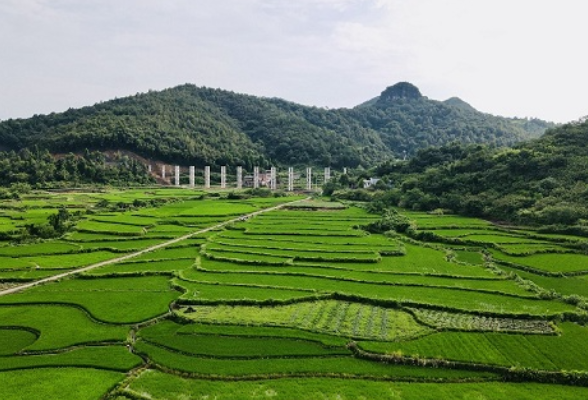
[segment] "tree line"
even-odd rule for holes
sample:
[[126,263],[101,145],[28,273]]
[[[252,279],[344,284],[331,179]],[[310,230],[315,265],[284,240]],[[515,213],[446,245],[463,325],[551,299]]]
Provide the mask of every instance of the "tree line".
[[[373,201],[372,207],[382,210],[390,206],[399,206],[415,210],[458,213],[463,215],[486,218],[499,222],[528,225],[576,227],[576,232],[588,231],[588,121],[581,121],[551,129],[543,137],[510,147],[501,147],[488,145],[454,143],[440,147],[421,150],[407,162],[390,161],[383,163],[370,172],[382,178],[380,190],[363,194]],[[336,183],[329,189],[337,196],[355,196],[340,189],[350,186]]]
[[32,149],[25,148],[18,151],[10,151],[0,152],[0,186],[6,187],[1,192],[2,197],[17,195],[28,187],[38,188],[63,186],[68,187],[84,184],[121,185],[154,183],[153,179],[149,174],[144,164],[132,158],[125,156],[119,155],[107,160],[105,155],[98,151],[85,150],[82,154],[77,155],[72,153],[57,157],[53,155],[46,149],[42,150],[37,147]]

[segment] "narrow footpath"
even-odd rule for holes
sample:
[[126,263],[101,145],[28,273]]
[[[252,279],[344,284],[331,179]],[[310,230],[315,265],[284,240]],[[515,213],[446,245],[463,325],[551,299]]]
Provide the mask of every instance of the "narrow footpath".
[[200,234],[221,228],[229,224],[243,220],[243,217],[250,218],[266,212],[273,211],[282,208],[287,205],[302,201],[308,200],[308,198],[281,204],[273,207],[260,210],[231,219],[207,228],[194,232],[185,235],[126,255],[69,271],[63,273],[13,287],[0,291],[0,296],[11,294],[36,286],[61,279],[73,275],[86,272],[98,268],[112,264],[118,263],[167,246],[174,244]]

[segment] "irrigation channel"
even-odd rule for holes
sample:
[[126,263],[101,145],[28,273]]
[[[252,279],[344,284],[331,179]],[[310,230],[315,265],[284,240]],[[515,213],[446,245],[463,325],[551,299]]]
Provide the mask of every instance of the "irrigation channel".
[[229,224],[253,217],[263,213],[279,209],[291,204],[308,200],[309,198],[303,199],[281,204],[276,206],[260,210],[234,218],[204,229],[199,230],[165,242],[146,248],[130,254],[97,263],[77,269],[24,284],[0,291],[0,296],[11,294],[39,285],[58,280],[73,275],[86,272],[98,268],[130,259],[138,256],[176,243],[192,237],[193,236],[217,229]]

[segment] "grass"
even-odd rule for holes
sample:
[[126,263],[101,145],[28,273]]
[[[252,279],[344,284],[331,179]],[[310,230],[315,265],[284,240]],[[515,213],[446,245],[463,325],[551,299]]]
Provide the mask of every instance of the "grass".
[[561,302],[535,299],[530,298],[508,297],[498,294],[471,291],[465,292],[461,289],[453,288],[445,288],[391,285],[356,282],[301,276],[231,273],[192,272],[195,270],[186,270],[183,274],[186,279],[212,283],[237,284],[256,286],[260,285],[278,288],[301,289],[313,289],[320,293],[340,293],[350,296],[354,296],[391,302],[398,302],[409,305],[428,304],[438,306],[442,305],[451,309],[473,311],[513,314],[521,313],[541,316],[556,315],[565,311],[575,311],[574,307]]
[[[141,210],[134,215],[145,216],[165,217],[188,216],[206,217],[215,216],[237,216],[255,211],[259,208],[251,204],[218,200],[212,200],[187,200],[180,202],[168,204],[153,210]],[[280,201],[290,201],[291,199],[282,200]]]
[[435,228],[447,228],[451,227],[460,228],[472,228],[470,227],[481,228],[493,226],[490,222],[475,218],[464,217],[452,215],[433,215],[416,212],[410,212],[403,210],[399,212],[409,217],[411,220],[415,221],[419,229]]
[[185,293],[181,297],[181,299],[194,300],[206,302],[245,300],[257,301],[274,300],[287,300],[305,298],[314,294],[314,291],[269,288],[261,287],[237,286],[218,284],[211,284],[192,282],[177,279],[172,282],[184,289]]
[[188,259],[194,259],[198,256],[200,251],[199,246],[194,245],[196,246],[190,247],[170,248],[172,249],[165,248],[149,252],[133,258],[134,261],[143,260],[156,260],[175,259],[179,259],[183,258]]
[[218,238],[231,239],[240,241],[243,239],[253,241],[258,244],[263,243],[281,243],[285,242],[300,243],[310,243],[329,246],[333,245],[340,246],[391,246],[398,247],[398,242],[381,235],[370,235],[346,237],[332,236],[318,236],[290,235],[271,235],[257,234],[253,236],[249,235],[241,230],[226,230],[218,233]]
[[551,273],[563,273],[583,271],[588,271],[588,256],[580,254],[536,254],[522,257],[520,256],[510,256],[497,251],[492,251],[492,256],[495,260],[514,264],[532,268],[538,270]]
[[449,383],[387,382],[367,380],[328,378],[292,378],[266,379],[251,381],[220,381],[201,379],[188,379],[148,369],[129,385],[129,392],[142,395],[155,400],[215,399],[222,400],[250,400],[262,398],[290,399],[369,400],[428,400],[449,399],[480,400],[484,399],[501,400],[550,400],[555,398],[563,400],[581,400],[588,396],[588,388],[528,383],[478,382],[466,383]]
[[500,244],[498,247],[499,250],[507,255],[522,256],[538,253],[556,252],[561,253],[571,251],[568,248],[554,244],[544,243],[535,244],[531,243],[525,244]]
[[91,218],[91,220],[100,222],[104,222],[108,224],[113,224],[117,228],[119,224],[139,226],[142,227],[146,227],[157,224],[158,221],[157,218],[142,216],[133,215],[128,213],[115,213],[111,215],[96,215]]
[[241,253],[260,255],[266,255],[290,258],[295,259],[310,259],[321,258],[333,261],[338,261],[355,260],[359,262],[376,262],[380,256],[372,251],[349,251],[333,249],[316,249],[310,248],[302,249],[275,248],[263,247],[258,244],[257,246],[232,245],[213,243],[206,244],[206,250],[209,251]]
[[74,231],[66,234],[65,239],[70,241],[77,242],[100,242],[112,240],[117,241],[126,241],[143,240],[143,236],[122,236],[114,234],[102,233],[94,233]]
[[207,376],[222,377],[240,377],[253,376],[262,377],[270,375],[276,375],[285,377],[296,374],[311,374],[318,377],[322,374],[341,375],[359,377],[406,377],[436,379],[457,379],[467,377],[485,377],[492,376],[492,374],[469,371],[434,369],[429,369],[406,366],[396,366],[358,359],[348,356],[336,356],[281,358],[273,359],[269,362],[263,359],[251,359],[247,360],[233,359],[224,360],[220,359],[195,357],[171,351],[139,340],[136,347],[140,351],[148,354],[155,363],[171,369]]
[[5,357],[0,357],[0,371],[4,370],[23,369],[45,367],[55,367],[59,368],[68,367],[88,367],[125,372],[141,364],[142,359],[128,351],[125,346],[118,346],[84,347],[54,354],[47,354]]
[[64,272],[61,270],[44,270],[29,268],[24,269],[0,271],[0,279],[7,280],[33,280],[42,278],[58,274]]
[[429,232],[434,234],[438,236],[450,238],[461,238],[471,234],[478,234],[481,232],[494,232],[481,229],[432,229],[430,230],[425,230],[425,232]]
[[269,327],[248,325],[205,324],[197,323],[192,323],[183,325],[175,331],[179,334],[198,334],[221,335],[255,337],[277,337],[284,338],[305,340],[322,343],[323,345],[333,347],[344,347],[348,342],[347,338],[336,336],[329,334],[307,331],[295,328],[276,327],[274,326]]
[[588,370],[588,342],[585,337],[588,333],[588,329],[572,323],[563,323],[560,327],[562,332],[560,336],[528,335],[493,333],[477,333],[443,332],[403,343],[366,342],[360,344],[363,349],[378,352],[401,352],[406,355],[417,355],[427,358],[440,358],[459,361],[507,366],[514,366],[546,370]]
[[187,227],[175,224],[161,224],[163,225],[158,225],[148,230],[149,234],[165,233],[172,233],[175,235],[180,236],[194,231],[195,229],[192,227]]
[[[483,291],[504,293],[526,297],[530,297],[534,295],[511,280],[506,279],[495,276],[491,279],[469,279],[465,277],[451,277],[425,276],[413,274],[397,274],[381,272],[361,271],[346,269],[344,264],[338,268],[322,266],[315,267],[303,265],[270,265],[263,266],[264,275],[285,274],[339,280],[395,285],[405,285],[454,288],[462,288]],[[198,272],[189,271],[188,275],[193,279],[215,280],[206,274],[215,271],[224,273],[229,272],[259,274],[260,270],[258,265],[249,266],[237,265],[233,263],[213,260],[203,258],[200,263],[204,271],[199,279]],[[314,287],[320,291],[320,280]],[[238,273],[231,276],[238,278]],[[263,274],[261,279],[267,279]]]
[[7,267],[24,263],[40,268],[63,269],[70,269],[89,265],[121,256],[120,253],[114,253],[106,251],[94,251],[96,252],[71,254],[53,255],[26,257],[15,259],[14,265],[12,261],[7,261],[5,265],[3,262],[3,267]]
[[446,251],[406,243],[405,245],[406,251],[406,256],[396,257],[383,257],[378,265],[378,269],[384,271],[408,273],[441,274],[459,276],[491,277],[495,275],[490,271],[478,266],[474,267],[470,267],[450,262],[446,260]]
[[79,344],[115,341],[125,341],[128,328],[121,326],[111,326],[93,321],[82,311],[73,307],[45,305],[33,305],[11,306],[2,305],[0,309],[0,327],[12,326],[32,329],[40,333],[38,339],[20,350],[46,350],[67,347]]
[[61,282],[53,283],[33,288],[10,296],[0,297],[0,303],[7,304],[32,303],[60,303],[77,305],[85,309],[95,318],[101,321],[113,323],[131,323],[140,322],[160,315],[168,311],[169,304],[181,294],[170,288],[167,277],[154,276],[154,277],[117,278],[99,279],[72,279]]
[[465,251],[455,250],[454,252],[456,256],[456,261],[462,262],[473,265],[484,265],[484,259],[483,255],[479,252],[471,251]]
[[[329,243],[313,243],[298,241],[294,238],[291,240],[276,240],[277,238],[250,239],[245,235],[238,238],[223,238],[221,234],[211,239],[211,243],[220,246],[231,246],[248,248],[267,249],[277,249],[293,251],[312,252],[329,252],[350,253],[383,252],[383,253],[396,252],[400,251],[401,246],[398,242],[391,240],[384,242],[371,244],[367,241],[360,241],[356,243],[345,243],[341,244]],[[209,242],[208,247],[211,247]]]
[[10,329],[2,328],[0,326],[0,356],[2,356],[14,354],[31,345],[37,340],[37,334],[21,328]]
[[442,312],[433,310],[415,309],[410,309],[418,321],[441,330],[449,329],[453,330],[470,331],[500,331],[535,334],[551,334],[556,333],[551,322],[544,320],[481,317],[476,315]]
[[489,234],[471,234],[464,237],[465,240],[483,244],[543,244],[543,242],[536,240],[523,237],[505,234],[500,234],[497,232]]
[[162,240],[158,239],[146,239],[142,240],[126,240],[106,241],[86,242],[81,245],[83,249],[93,250],[97,249],[106,250],[110,250],[112,249],[120,251],[129,251],[138,250],[152,246],[162,243]]
[[11,257],[15,257],[39,255],[72,253],[80,250],[80,246],[75,244],[67,243],[59,241],[51,241],[47,242],[24,245],[10,246],[0,247],[0,256]]
[[500,269],[510,272],[515,273],[524,279],[530,280],[539,286],[547,290],[552,290],[566,296],[577,295],[588,298],[588,278],[585,276],[579,276],[569,277],[565,276],[557,277],[539,275],[516,269],[500,265]]
[[[495,381],[499,377],[487,373],[383,364],[354,358],[345,347],[351,339],[372,351],[537,369],[588,371],[588,329],[566,321],[554,335],[553,323],[562,312],[583,313],[564,301],[543,300],[486,264],[480,248],[491,246],[493,254],[548,272],[577,272],[587,264],[584,255],[570,253],[569,247],[581,239],[502,229],[479,219],[406,212],[422,228],[439,235],[478,241],[479,246],[418,242],[405,237],[369,234],[356,227],[381,218],[355,206],[322,210],[327,205],[313,200],[314,212],[299,208],[276,210],[144,255],[132,261],[96,269],[87,276],[63,280],[0,298],[0,369],[15,369],[33,381],[40,394],[28,394],[29,398],[77,398],[67,390],[84,387],[91,398],[102,398],[123,375],[96,385],[77,374],[74,384],[66,373],[100,374],[106,369],[127,372],[142,362],[121,344],[132,340],[131,325],[166,314],[175,300],[177,317],[136,327],[136,349],[147,354],[155,365],[208,378],[189,381],[150,370],[128,380],[130,391],[111,395],[112,400],[136,398],[313,398],[559,398],[586,398],[586,389],[522,383],[508,384]],[[21,201],[6,201],[0,211],[0,229],[43,221],[62,204],[86,209],[102,199],[130,204],[136,199],[170,199],[161,206],[119,212],[97,209],[79,223],[79,229],[58,240],[20,245],[0,244],[0,278],[6,288],[19,279],[35,279],[139,249],[293,198],[274,198],[233,201],[220,198],[197,198],[202,192],[174,189],[139,189],[93,193],[32,194]],[[572,278],[540,276],[511,267],[503,267],[549,290],[588,297],[587,278],[579,276]],[[9,372],[0,372],[0,398],[22,398],[29,386]],[[62,379],[71,386],[56,395],[50,389],[62,383],[36,379]],[[148,376],[157,377],[148,388],[139,388]],[[415,379],[421,383],[382,382]],[[6,377],[27,387],[15,387]]]
[[0,232],[6,233],[11,232],[12,232],[18,229],[19,227],[16,222],[7,218],[3,217],[1,218],[0,219]]
[[134,273],[159,272],[165,272],[170,273],[191,268],[194,263],[193,259],[179,259],[177,260],[145,261],[143,262],[129,262],[110,265],[93,270],[87,273],[87,275],[97,276],[102,275]]
[[257,226],[247,227],[246,233],[249,235],[254,235],[258,234],[263,235],[267,234],[278,235],[297,235],[321,237],[361,237],[365,235],[364,231],[356,230],[332,230],[330,231],[318,229],[308,229],[306,230],[300,229],[294,226],[286,229],[279,227]]
[[125,377],[124,373],[87,368],[62,368],[48,369],[33,369],[1,372],[0,398],[5,400],[40,399],[47,400],[93,400],[99,398]]
[[83,220],[76,223],[76,228],[78,231],[85,232],[100,233],[115,234],[123,236],[140,236],[145,234],[145,228],[141,226],[130,225],[126,224],[114,224],[110,222],[102,222],[94,220]]
[[351,353],[343,347],[336,348],[326,347],[321,343],[297,338],[287,338],[260,336],[256,337],[237,335],[233,336],[226,333],[220,334],[212,334],[203,332],[189,334],[177,332],[182,326],[170,321],[166,321],[145,329],[139,332],[140,337],[158,345],[186,354],[200,356],[208,356],[218,358],[266,358],[339,355],[347,355]]
[[324,201],[310,200],[301,201],[296,203],[297,204],[290,205],[285,208],[290,209],[330,209],[337,210],[344,209],[347,207],[343,204],[338,202]]
[[292,259],[285,256],[284,257],[264,254],[243,252],[244,251],[237,252],[210,250],[207,249],[205,254],[210,258],[230,262],[255,264],[262,263],[283,265],[292,261]]

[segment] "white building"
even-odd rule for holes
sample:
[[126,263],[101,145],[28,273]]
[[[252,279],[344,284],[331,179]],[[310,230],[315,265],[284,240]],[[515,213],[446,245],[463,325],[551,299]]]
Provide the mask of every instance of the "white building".
[[379,179],[381,178],[371,178],[367,180],[363,180],[363,188],[367,189],[368,188],[374,185],[381,180]]

